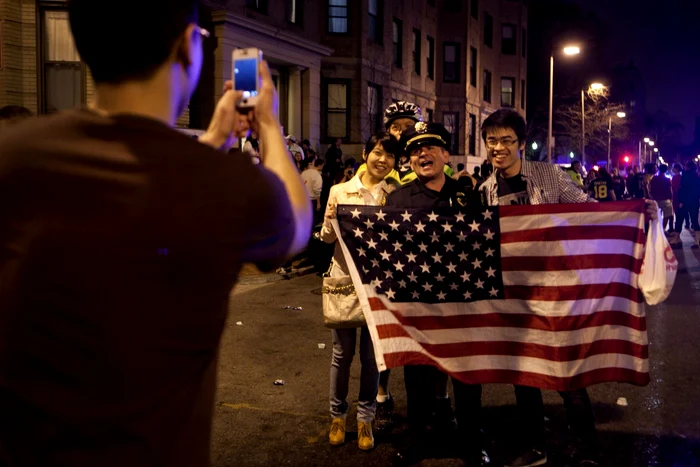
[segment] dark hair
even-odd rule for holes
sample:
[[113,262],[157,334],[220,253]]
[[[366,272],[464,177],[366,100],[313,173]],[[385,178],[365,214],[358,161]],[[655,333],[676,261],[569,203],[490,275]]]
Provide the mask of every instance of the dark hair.
[[365,145],[365,154],[367,157],[378,144],[388,153],[397,158],[400,154],[400,148],[399,141],[394,136],[387,132],[379,132],[379,133],[372,135],[367,141]]
[[527,126],[525,120],[520,114],[513,110],[507,109],[500,109],[490,115],[483,123],[481,127],[482,133],[482,139],[486,142],[487,134],[490,132],[497,129],[512,129],[515,133],[518,139],[518,142],[521,143],[525,141],[527,136]]
[[612,177],[611,175],[605,167],[602,167],[598,169],[598,174],[600,176],[598,177],[610,182],[612,181]]
[[571,162],[571,167],[572,167],[577,164],[581,165],[580,164],[582,163],[578,160],[575,160]]
[[645,174],[649,174],[649,175],[657,173],[656,172],[656,164],[652,162],[648,163],[647,162],[644,166],[644,170]]
[[465,165],[463,163],[459,163],[457,166],[457,170],[461,172],[463,169],[464,171]]
[[680,164],[676,163],[674,163],[673,168],[679,171],[680,172],[684,171],[683,170],[682,166]]
[[303,144],[310,147],[311,145],[309,140],[308,139],[304,139],[302,142],[302,144]]
[[8,105],[0,108],[0,121],[5,120],[19,120],[29,118],[34,116],[33,112],[26,108],[26,107],[14,105]]
[[480,174],[481,167],[479,166],[475,166],[474,169],[474,174]]
[[658,169],[659,173],[663,174],[667,172],[668,170],[668,166],[665,164],[661,164]]
[[313,160],[313,166],[315,167],[319,167],[324,165],[325,163],[325,161],[321,158],[317,158]]
[[107,2],[91,0],[70,0],[68,6],[70,25],[78,52],[89,68],[96,83],[106,83],[117,84],[125,81],[147,79],[170,57],[179,38],[190,24],[198,22],[198,12],[199,0],[124,0],[117,2]]

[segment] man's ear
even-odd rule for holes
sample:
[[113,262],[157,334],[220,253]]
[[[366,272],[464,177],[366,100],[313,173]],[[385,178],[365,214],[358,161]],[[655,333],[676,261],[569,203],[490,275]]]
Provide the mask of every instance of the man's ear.
[[362,158],[366,163],[367,159],[367,155],[364,149],[362,151]]
[[186,70],[192,63],[192,55],[193,51],[192,46],[193,41],[197,39],[195,35],[199,36],[199,30],[195,24],[190,24],[182,34],[177,44],[176,57],[176,61],[181,64]]

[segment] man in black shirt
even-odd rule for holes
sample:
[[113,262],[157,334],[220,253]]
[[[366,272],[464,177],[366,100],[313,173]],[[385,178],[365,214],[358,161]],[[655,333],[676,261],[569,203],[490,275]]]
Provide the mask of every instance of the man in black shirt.
[[[96,99],[92,110],[77,110],[25,121],[7,130],[0,143],[0,464],[29,467],[57,466],[143,467],[150,466],[197,467],[208,465],[218,348],[228,309],[228,296],[243,263],[282,260],[303,248],[310,234],[311,211],[306,190],[287,151],[277,118],[274,87],[266,63],[260,66],[262,85],[255,110],[241,114],[234,110],[243,93],[232,91],[230,82],[217,106],[209,130],[197,141],[172,128],[196,88],[203,58],[202,43],[209,34],[197,24],[197,0],[167,0],[104,2],[73,0],[69,4],[70,24],[78,51],[94,76]],[[239,135],[250,125],[260,137],[265,152],[264,166],[254,166],[246,155],[226,153],[234,141],[234,127]]]
[[[474,205],[480,202],[479,192],[475,191],[468,192],[462,189],[460,183],[444,174],[444,166],[449,161],[450,133],[439,123],[417,122],[414,126],[409,128],[402,133],[401,144],[411,159],[411,166],[417,176],[415,180],[399,188],[387,197],[386,206],[418,208],[442,207]],[[408,448],[397,452],[397,460],[401,463],[410,465],[418,461],[425,446],[426,427],[429,423],[435,397],[436,384],[445,376],[432,366],[420,365],[408,365],[404,367],[410,437]],[[481,385],[467,385],[453,378],[453,386],[457,421],[463,442],[464,456],[468,466],[478,466],[488,462],[488,456],[480,450],[482,443],[480,429]]]

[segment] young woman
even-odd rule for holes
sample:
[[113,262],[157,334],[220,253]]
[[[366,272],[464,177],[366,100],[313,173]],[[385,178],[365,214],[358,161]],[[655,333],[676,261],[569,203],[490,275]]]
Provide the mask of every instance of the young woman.
[[[336,216],[337,204],[360,205],[382,205],[386,197],[395,188],[384,180],[387,174],[392,171],[395,165],[395,155],[399,147],[396,139],[388,133],[381,133],[369,138],[362,153],[367,169],[346,182],[335,185],[331,188],[320,238],[327,243],[336,243],[331,269],[329,273],[331,277],[348,276],[348,268],[331,222]],[[346,417],[349,406],[347,401],[350,367],[355,351],[358,332],[356,328],[332,330],[333,351],[331,365],[330,406],[332,422],[328,439],[332,445],[341,445],[345,440]],[[360,391],[358,399],[358,447],[363,450],[371,450],[374,446],[372,426],[376,411],[376,400],[379,378],[372,342],[368,328],[365,326],[360,329],[360,358],[361,364]]]

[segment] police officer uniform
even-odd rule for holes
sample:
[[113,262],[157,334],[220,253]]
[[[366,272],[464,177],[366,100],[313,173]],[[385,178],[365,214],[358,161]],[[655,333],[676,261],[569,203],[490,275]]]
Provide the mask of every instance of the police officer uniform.
[[[411,450],[420,450],[420,444],[425,442],[425,431],[431,417],[434,403],[436,382],[440,371],[434,367],[425,365],[406,365],[404,369]],[[459,182],[445,175],[445,184],[439,192],[428,188],[419,178],[395,190],[386,198],[386,206],[391,207],[420,208],[473,206],[481,203],[481,195],[477,190],[466,191]],[[481,385],[468,385],[453,379],[456,414],[460,431],[464,433],[462,441],[466,444],[465,455],[470,461],[467,465],[479,465],[481,461],[480,417],[481,403]],[[446,149],[450,147],[451,134],[440,123],[417,122],[415,126],[405,130],[401,139],[401,147],[410,154],[410,150],[423,145],[438,146]],[[401,450],[398,455],[402,456]]]

